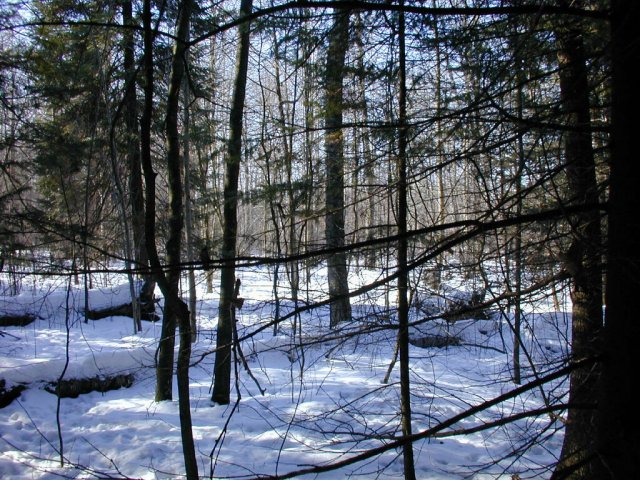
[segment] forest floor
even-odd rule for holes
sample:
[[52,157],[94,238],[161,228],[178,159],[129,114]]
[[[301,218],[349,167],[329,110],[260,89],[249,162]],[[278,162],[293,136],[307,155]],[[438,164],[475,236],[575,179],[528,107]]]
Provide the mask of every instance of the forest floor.
[[[190,374],[191,408],[200,475],[206,478],[261,478],[345,460],[368,449],[389,443],[399,433],[399,364],[395,365],[388,383],[382,383],[394,353],[396,333],[384,312],[385,294],[379,290],[353,300],[355,321],[336,331],[329,330],[327,307],[306,311],[298,319],[295,332],[292,318],[281,323],[276,335],[270,325],[274,315],[272,272],[265,269],[239,272],[245,304],[237,316],[242,349],[255,381],[239,364],[230,406],[215,405],[210,402],[217,316],[217,292],[205,293],[203,277],[198,277],[198,338],[194,346]],[[132,318],[114,317],[83,323],[84,289],[63,279],[24,276],[11,293],[8,276],[0,278],[0,315],[37,315],[36,321],[24,327],[0,327],[0,376],[6,387],[26,385],[20,396],[0,411],[0,478],[8,479],[103,478],[180,479],[183,466],[176,386],[173,401],[154,403],[155,374],[154,361],[161,323],[143,322],[143,331],[134,335]],[[566,379],[524,393],[464,419],[444,430],[452,435],[431,437],[414,443],[418,479],[499,478],[546,478],[562,446],[562,424],[549,415],[518,416],[522,412],[538,409],[566,394]],[[450,323],[438,318],[412,328],[412,336],[457,336],[459,345],[425,348],[411,347],[413,429],[416,433],[517,387],[511,381],[512,336],[509,316],[495,312],[486,319],[468,319]],[[523,384],[558,367],[567,355],[568,314],[556,311],[543,299],[528,306],[523,325]],[[394,448],[372,458],[318,475],[322,478],[403,478],[402,452]],[[60,400],[44,388],[59,379],[64,371],[64,380],[133,374],[133,386],[105,392],[94,392]],[[129,301],[128,286],[120,275],[98,277],[88,295],[92,310]],[[311,302],[322,298],[327,273],[319,266],[312,274],[310,290],[301,291],[300,297]],[[353,288],[377,279],[378,273],[363,270],[350,276]],[[463,282],[450,278],[447,291],[454,296],[466,290]],[[282,300],[281,313],[291,312],[292,301]],[[419,309],[412,309],[412,322],[425,316]],[[280,296],[289,298],[282,278]],[[466,434],[453,434],[459,429],[474,429]],[[495,428],[475,429],[493,423]],[[393,291],[388,301],[396,302]]]

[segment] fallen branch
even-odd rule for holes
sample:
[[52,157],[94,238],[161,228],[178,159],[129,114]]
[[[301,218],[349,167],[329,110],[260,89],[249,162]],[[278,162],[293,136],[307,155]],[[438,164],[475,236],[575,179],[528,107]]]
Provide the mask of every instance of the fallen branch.
[[61,380],[56,383],[52,383],[45,386],[45,390],[56,395],[60,398],[76,398],[81,394],[85,394],[93,391],[104,392],[123,388],[129,388],[133,383],[133,374],[121,374],[116,376],[85,378],[87,379],[65,379]]
[[38,317],[34,315],[30,314],[21,314],[17,315],[0,315],[0,327],[20,326],[21,327],[26,326],[34,322]]
[[[127,303],[102,309],[91,310],[85,311],[85,317],[90,320],[98,320],[114,316],[124,316],[134,318],[132,303]],[[148,305],[141,305],[140,318],[143,320],[155,322],[161,318],[155,313],[155,308],[154,304]]]
[[22,385],[17,385],[6,388],[6,383],[4,379],[0,379],[0,408],[3,408],[7,406],[12,403],[12,401],[19,397],[22,391],[26,389],[26,386]]

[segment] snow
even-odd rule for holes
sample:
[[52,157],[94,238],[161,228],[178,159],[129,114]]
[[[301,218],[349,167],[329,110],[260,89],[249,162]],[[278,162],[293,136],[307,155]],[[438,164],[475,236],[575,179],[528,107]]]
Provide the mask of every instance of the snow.
[[[352,301],[358,319],[339,332],[328,330],[327,308],[306,311],[300,318],[302,330],[293,334],[292,319],[283,321],[276,336],[271,325],[256,333],[273,319],[271,272],[265,268],[239,272],[245,304],[238,314],[242,350],[264,394],[239,364],[238,388],[241,396],[236,407],[237,391],[232,387],[232,405],[221,406],[210,403],[218,292],[205,293],[203,277],[198,282],[198,339],[194,346],[190,376],[191,409],[200,476],[218,478],[248,478],[285,473],[320,464],[328,464],[385,444],[399,434],[399,371],[397,363],[388,384],[382,384],[394,351],[396,334],[391,319],[378,315],[385,306],[382,290]],[[0,315],[26,313],[37,315],[39,319],[25,327],[0,327],[0,377],[8,385],[27,385],[21,396],[0,412],[0,477],[4,479],[103,478],[165,479],[183,476],[178,401],[154,402],[154,361],[161,323],[143,322],[143,331],[134,335],[132,318],[114,317],[83,323],[84,290],[63,280],[24,277],[18,295],[0,295]],[[440,348],[411,347],[413,429],[416,433],[515,388],[511,379],[511,336],[508,317],[497,313],[484,320],[468,319],[450,323],[438,317],[420,324],[423,314],[414,309],[412,335],[452,335],[461,339],[460,345]],[[414,443],[417,477],[422,479],[495,478],[547,478],[563,443],[561,426],[546,415],[518,419],[501,426],[463,435],[437,436]],[[568,316],[543,302],[529,306],[524,319],[523,341],[538,376],[559,365],[568,351]],[[57,398],[43,388],[60,377],[68,359],[64,379],[126,374],[134,374],[134,386],[102,393],[96,392],[60,400],[60,422],[66,463],[61,468],[56,418]],[[532,389],[459,422],[443,432],[477,427],[527,410],[545,407],[543,395],[555,399],[566,393],[566,380]],[[395,449],[355,464],[319,475],[323,478],[403,478],[402,453]],[[88,293],[92,309],[128,301],[129,288],[121,277],[113,275]],[[314,270],[308,301],[323,299],[326,277],[324,268]],[[377,279],[380,273],[365,270],[350,273],[353,288]],[[525,383],[535,371],[523,355]],[[461,287],[451,283],[447,295],[466,295]],[[283,278],[280,286],[282,298],[290,298]],[[288,299],[281,306],[283,314],[293,309]],[[0,288],[10,281],[2,276]]]

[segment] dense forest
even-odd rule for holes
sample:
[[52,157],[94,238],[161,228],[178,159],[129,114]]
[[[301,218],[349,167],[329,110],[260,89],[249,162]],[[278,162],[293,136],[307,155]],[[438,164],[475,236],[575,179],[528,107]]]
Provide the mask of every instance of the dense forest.
[[[71,460],[76,437],[65,426],[66,397],[107,398],[117,386],[120,403],[141,384],[152,409],[175,404],[176,456],[169,472],[159,465],[148,478],[289,478],[310,474],[326,477],[629,479],[638,474],[640,445],[633,390],[639,361],[633,350],[640,334],[634,297],[640,293],[637,149],[638,86],[630,67],[640,63],[639,4],[620,0],[453,0],[389,1],[1,0],[0,5],[0,335],[0,405],[12,413],[0,426],[0,467],[16,478],[136,478],[144,474],[92,445],[110,464],[98,470],[96,460]],[[90,327],[121,324],[150,355],[133,367],[99,369],[86,377],[72,369]],[[36,332],[64,332],[55,354],[63,366],[47,384],[17,378],[17,341],[33,335],[29,363],[38,361]],[[232,425],[252,408],[277,436],[272,460],[251,460],[259,434],[237,441]],[[494,434],[507,447],[489,458],[469,456],[434,467],[432,461],[452,440],[490,446]],[[15,428],[23,413],[51,453],[20,457],[32,447],[17,444]],[[50,435],[34,410],[39,394],[54,397]],[[279,384],[288,403],[282,410],[251,402]],[[215,410],[216,434],[202,433],[208,426],[195,403]],[[339,358],[347,365],[321,374],[319,364]],[[243,469],[223,470],[230,449]],[[287,359],[282,375],[269,372],[268,363]],[[458,361],[465,365],[449,375],[432,373]],[[376,382],[354,385],[375,370]],[[312,396],[324,406],[310,414]]]

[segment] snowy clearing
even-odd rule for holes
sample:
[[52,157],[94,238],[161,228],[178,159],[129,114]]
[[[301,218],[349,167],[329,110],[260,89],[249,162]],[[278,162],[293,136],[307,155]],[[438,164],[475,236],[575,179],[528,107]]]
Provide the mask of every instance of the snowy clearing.
[[[382,383],[394,353],[396,330],[387,328],[393,323],[375,314],[384,306],[384,295],[352,299],[356,320],[339,331],[328,330],[327,310],[321,308],[301,314],[302,331],[294,335],[291,320],[283,321],[276,336],[270,326],[255,334],[256,330],[273,319],[272,280],[268,270],[239,272],[245,304],[238,317],[243,352],[264,396],[252,378],[238,365],[239,378],[230,406],[213,405],[210,401],[217,315],[217,292],[207,294],[200,278],[198,297],[199,338],[194,345],[191,373],[191,404],[200,475],[206,478],[246,478],[276,475],[346,459],[364,451],[387,444],[400,434],[398,364],[386,385]],[[143,322],[143,333],[134,335],[132,318],[116,317],[85,323],[81,312],[84,300],[83,290],[50,280],[24,280],[18,296],[0,296],[0,313],[32,313],[39,318],[27,327],[0,327],[0,377],[8,386],[24,384],[28,387],[0,415],[0,472],[3,479],[106,478],[180,479],[183,468],[176,387],[173,402],[153,402],[155,383],[154,359],[161,323]],[[495,478],[546,478],[562,446],[561,424],[547,414],[517,416],[522,412],[545,408],[545,397],[557,399],[566,393],[567,383],[561,380],[528,391],[452,425],[436,436],[415,442],[417,476],[422,479]],[[448,322],[438,318],[412,327],[412,335],[453,336],[461,340],[457,346],[424,348],[411,346],[413,431],[418,432],[515,388],[510,371],[512,340],[507,317],[494,312],[489,319]],[[523,384],[558,367],[567,354],[567,314],[549,311],[543,304],[526,313],[523,338],[529,360],[523,355]],[[60,466],[58,431],[56,421],[57,397],[43,388],[58,379],[65,368],[67,344],[69,362],[64,379],[132,373],[135,379],[133,386],[103,393],[94,392],[60,400],[60,421],[66,465]],[[401,449],[392,449],[366,460],[318,475],[322,478],[403,478]],[[128,286],[114,275],[109,285],[89,291],[91,308],[128,301]],[[320,269],[312,277],[317,286],[308,294],[311,301],[323,298],[324,270]],[[361,272],[350,279],[354,287],[373,280],[375,273]],[[463,429],[472,429],[493,422],[500,425],[459,435],[441,435]],[[282,312],[290,311],[292,304],[283,300]],[[412,308],[412,322],[423,318]],[[283,280],[281,296],[287,299]]]

